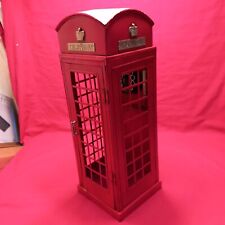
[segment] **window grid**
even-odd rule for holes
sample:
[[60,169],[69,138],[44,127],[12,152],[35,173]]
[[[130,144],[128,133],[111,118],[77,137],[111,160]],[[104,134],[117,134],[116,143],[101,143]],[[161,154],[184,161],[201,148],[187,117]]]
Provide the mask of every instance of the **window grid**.
[[97,79],[97,76],[93,74],[76,72],[70,72],[73,91],[74,99],[77,117],[78,123],[78,128],[81,141],[82,149],[82,154],[84,162],[85,168],[84,167],[86,177],[105,188],[109,187],[108,186],[108,182],[106,166],[105,151],[103,132],[103,128],[102,119],[99,90]]
[[151,172],[151,162],[149,140],[149,132],[148,105],[147,98],[148,100],[147,83],[147,69],[141,69],[143,70],[134,71],[121,75],[121,97],[123,113],[122,118],[123,134],[126,158],[127,181],[129,188],[135,184],[145,176]]

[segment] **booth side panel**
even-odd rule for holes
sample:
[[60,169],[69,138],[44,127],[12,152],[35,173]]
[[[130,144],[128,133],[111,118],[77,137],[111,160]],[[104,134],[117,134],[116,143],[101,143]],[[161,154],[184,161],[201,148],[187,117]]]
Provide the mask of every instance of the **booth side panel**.
[[150,74],[152,74],[152,81],[149,85],[151,90],[150,101],[152,105],[153,106],[151,111],[150,112],[150,125],[151,123],[150,130],[151,134],[152,132],[151,139],[151,144],[155,150],[152,154],[153,154],[154,162],[153,160],[153,165],[155,168],[155,174],[154,179],[155,177],[155,183],[159,182],[159,177],[158,158],[158,134],[157,115],[157,83],[156,64],[156,48],[154,53],[155,55],[155,57],[151,60],[150,67]]
[[[118,161],[118,168],[116,176],[116,179],[119,179],[120,187],[116,190],[119,192],[117,201],[121,211],[139,198],[143,193],[152,192],[151,189],[158,190],[154,186],[156,185],[158,178],[158,169],[156,168],[157,154],[156,124],[155,79],[155,48],[149,48],[147,49],[141,50],[111,57],[108,57],[108,64],[111,71],[111,87],[110,92],[114,102],[112,114],[113,113],[115,132],[114,140],[116,139],[117,146],[114,150]],[[142,200],[146,197],[142,196]]]

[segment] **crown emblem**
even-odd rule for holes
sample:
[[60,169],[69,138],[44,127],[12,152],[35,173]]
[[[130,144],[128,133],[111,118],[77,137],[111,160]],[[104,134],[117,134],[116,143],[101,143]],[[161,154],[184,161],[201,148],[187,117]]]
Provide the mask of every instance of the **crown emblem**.
[[136,25],[134,24],[136,23],[132,23],[130,27],[129,28],[129,32],[131,37],[137,37],[138,33],[138,26]]
[[77,41],[83,41],[85,36],[85,31],[81,28],[79,27],[76,31],[76,37]]

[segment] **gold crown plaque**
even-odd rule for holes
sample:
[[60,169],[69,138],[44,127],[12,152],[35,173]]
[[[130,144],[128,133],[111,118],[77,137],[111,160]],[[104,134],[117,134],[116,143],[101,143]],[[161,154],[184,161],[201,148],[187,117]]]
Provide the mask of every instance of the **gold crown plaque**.
[[129,28],[129,32],[131,37],[137,37],[138,33],[138,26],[134,23],[133,22]]
[[76,37],[77,41],[84,41],[85,33],[85,31],[81,28],[79,27],[76,32]]

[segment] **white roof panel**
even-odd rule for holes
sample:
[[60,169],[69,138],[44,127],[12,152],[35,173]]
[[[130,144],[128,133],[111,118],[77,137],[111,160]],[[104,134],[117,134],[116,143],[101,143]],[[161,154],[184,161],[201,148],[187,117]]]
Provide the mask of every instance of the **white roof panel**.
[[84,11],[80,12],[88,15],[89,15],[93,17],[99,21],[103,24],[106,25],[114,16],[122,11],[129,9],[130,8],[109,8],[105,9],[97,9]]

